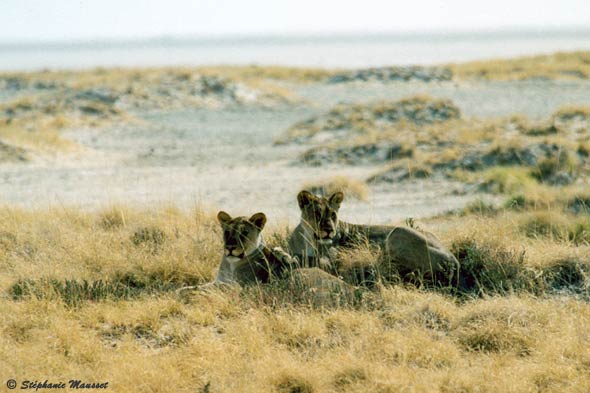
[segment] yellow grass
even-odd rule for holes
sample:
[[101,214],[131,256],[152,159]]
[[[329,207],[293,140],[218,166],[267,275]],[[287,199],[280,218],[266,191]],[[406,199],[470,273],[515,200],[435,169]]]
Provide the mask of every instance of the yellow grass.
[[343,192],[347,195],[359,200],[366,201],[368,198],[370,193],[369,188],[365,182],[345,176],[334,176],[334,177],[304,184],[301,188],[323,195],[330,195],[338,191]]
[[[590,334],[586,331],[590,320],[590,305],[573,297],[538,297],[525,293],[462,301],[436,291],[399,286],[384,287],[370,304],[319,309],[286,301],[276,303],[263,288],[216,290],[183,295],[165,289],[124,299],[89,300],[70,305],[58,296],[12,298],[11,286],[20,279],[111,279],[121,273],[134,274],[137,280],[150,279],[179,285],[205,283],[213,277],[221,251],[220,233],[212,215],[198,211],[187,215],[171,207],[140,212],[120,205],[94,214],[65,209],[28,211],[6,208],[0,209],[0,331],[0,378],[60,381],[77,378],[90,382],[108,382],[112,391],[317,392],[327,391],[492,392],[505,391],[580,392],[590,390]],[[467,237],[483,244],[494,242],[502,248],[525,251],[525,264],[532,269],[564,265],[564,257],[588,261],[589,248],[554,239],[528,237],[517,223],[521,213],[509,213],[491,219],[474,216],[441,219],[427,224],[447,245]],[[165,236],[159,244],[135,243],[131,240],[140,228],[158,228]]]
[[164,75],[181,78],[189,78],[200,75],[214,75],[239,80],[269,79],[289,81],[317,81],[333,75],[336,70],[327,70],[319,68],[309,68],[274,66],[258,66],[254,65],[244,66],[234,66],[218,65],[216,66],[182,67],[132,68],[104,68],[100,67],[92,69],[77,71],[53,71],[0,73],[0,76],[18,77],[30,80],[46,82],[62,82],[80,87],[89,87],[97,85],[106,85],[114,87],[125,81],[145,79],[153,82]]
[[519,80],[535,78],[560,79],[588,79],[590,76],[590,52],[579,51],[577,52],[562,52],[549,55],[530,56],[508,59],[485,60],[449,65],[455,78],[462,79],[511,80]]
[[75,142],[66,139],[61,136],[59,132],[60,127],[46,126],[40,125],[39,128],[34,128],[29,131],[25,130],[21,127],[15,126],[0,126],[0,140],[26,150],[32,150],[39,153],[43,153],[61,151],[61,152],[74,150],[77,146]]

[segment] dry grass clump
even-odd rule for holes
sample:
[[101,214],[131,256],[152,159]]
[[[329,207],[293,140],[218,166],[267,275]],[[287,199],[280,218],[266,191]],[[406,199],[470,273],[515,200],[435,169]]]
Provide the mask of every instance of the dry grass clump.
[[560,193],[559,197],[561,201],[565,206],[568,209],[574,213],[588,213],[590,208],[590,191],[583,189],[581,190],[574,190],[574,192],[570,192]]
[[[459,327],[457,333],[459,342],[467,350],[488,353],[511,352],[518,356],[529,356],[535,345],[535,340],[539,335],[542,328],[547,322],[526,307],[507,304],[503,301],[492,301],[484,307],[474,307],[457,323]],[[533,330],[537,330],[536,335]]]
[[587,120],[590,116],[590,107],[586,106],[576,105],[566,106],[562,107],[555,112],[552,117],[557,120],[565,121],[580,120]]
[[451,251],[457,258],[461,265],[460,277],[461,281],[460,286],[462,291],[478,294],[501,293],[508,293],[515,290],[532,289],[533,285],[531,278],[525,268],[525,254],[524,250],[506,248],[498,242],[482,240],[471,238],[458,238],[451,246]]
[[316,182],[304,184],[302,188],[308,190],[313,193],[324,196],[328,196],[336,192],[344,192],[346,195],[358,200],[365,201],[369,198],[369,189],[366,183],[346,176],[334,176],[332,178]]
[[102,211],[98,213],[98,223],[103,229],[107,230],[114,229],[118,229],[126,226],[126,215],[128,215],[128,211],[125,207],[117,206],[113,206],[108,209]]
[[568,135],[578,139],[584,136],[584,133],[588,131],[588,121],[590,118],[590,108],[586,106],[574,105],[570,105],[561,107],[557,110],[547,119],[540,121],[532,121],[522,116],[513,116],[511,119],[515,126],[522,134],[530,136],[548,136],[556,134]]
[[507,80],[546,79],[566,79],[571,80],[584,79],[588,79],[590,76],[588,69],[590,62],[590,52],[577,51],[575,52],[561,52],[548,55],[531,56],[509,59],[488,60],[482,61],[475,61],[461,64],[449,65],[455,78],[464,79]]
[[493,203],[480,198],[468,203],[464,208],[460,209],[459,214],[465,216],[472,215],[489,216],[493,216],[499,213],[500,209]]
[[478,182],[479,178],[480,189],[484,191],[495,193],[503,193],[512,194],[522,192],[526,192],[531,189],[536,187],[536,181],[532,177],[529,169],[521,167],[492,167],[475,174],[459,171],[454,174],[458,179],[473,183]]
[[367,184],[383,182],[388,183],[393,183],[404,180],[419,179],[423,179],[431,177],[433,174],[431,167],[423,163],[405,159],[392,164],[388,167],[379,171],[367,179]]
[[287,373],[284,373],[279,376],[275,382],[276,390],[279,393],[311,393],[315,391],[312,384],[302,375],[295,375]]
[[562,175],[563,176],[573,176],[578,169],[579,164],[566,150],[563,153],[553,157],[546,158],[538,162],[535,168],[532,169],[531,175],[540,182],[556,182],[556,176]]
[[528,215],[523,217],[523,221],[521,225],[522,230],[528,237],[548,237],[560,240],[568,240],[568,232],[569,220],[565,217],[559,214],[547,211],[541,211],[539,212],[533,212]]
[[504,204],[504,208],[511,210],[515,210],[519,211],[526,210],[534,210],[538,208],[544,209],[549,208],[554,200],[544,200],[536,197],[521,193],[518,193],[511,196],[506,200]]
[[362,243],[353,248],[340,250],[336,257],[337,264],[335,274],[342,278],[346,282],[351,283],[352,285],[370,288],[374,288],[380,282],[385,279],[389,282],[396,281],[397,276],[397,272],[392,271],[384,272],[380,263],[381,251],[379,248],[367,243]]
[[590,220],[583,216],[573,217],[549,211],[530,212],[522,218],[521,229],[528,237],[546,237],[564,241],[570,241],[577,244],[588,244],[590,240]]
[[544,184],[538,184],[528,188],[523,192],[513,194],[504,202],[504,207],[509,210],[541,212],[546,211],[557,213],[566,213],[576,215],[580,215],[587,212],[590,205],[590,196],[585,186],[576,184],[557,188]]
[[564,290],[582,291],[587,290],[590,284],[590,267],[588,263],[580,260],[579,256],[567,256],[567,255],[548,262],[546,267],[543,271],[543,280],[546,290]]
[[528,119],[521,116],[516,116],[511,118],[518,130],[518,131],[525,135],[530,136],[544,136],[556,134],[560,131],[553,121],[532,121]]

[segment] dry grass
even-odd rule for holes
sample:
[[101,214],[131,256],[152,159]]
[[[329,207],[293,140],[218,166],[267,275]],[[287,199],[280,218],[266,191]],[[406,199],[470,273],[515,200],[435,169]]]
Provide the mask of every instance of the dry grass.
[[134,68],[104,68],[100,67],[93,69],[77,71],[57,71],[23,72],[0,73],[0,78],[17,78],[28,83],[40,83],[53,86],[67,85],[79,88],[87,88],[99,85],[115,88],[131,81],[145,80],[145,82],[156,82],[164,75],[187,80],[197,75],[218,76],[240,81],[255,80],[309,81],[319,81],[327,78],[337,72],[321,69],[274,66],[223,66],[182,67]]
[[538,78],[551,79],[568,79],[573,80],[589,78],[590,52],[578,51],[580,52],[568,52],[545,55],[505,59],[477,61],[460,64],[451,65],[450,67],[455,77],[461,79],[511,80],[521,80]]
[[562,107],[554,113],[553,117],[561,119],[570,120],[575,118],[579,118],[586,119],[590,117],[590,107],[586,106],[574,105],[566,106]]
[[[221,237],[213,217],[200,211],[184,214],[171,207],[139,212],[126,207],[114,207],[95,213],[66,210],[25,211],[9,208],[0,209],[0,303],[3,311],[0,321],[0,368],[3,379],[67,380],[73,377],[89,381],[108,381],[113,391],[270,391],[290,392],[349,391],[482,392],[513,391],[574,392],[590,390],[589,334],[590,308],[587,301],[573,296],[548,297],[549,290],[561,290],[576,281],[582,291],[587,280],[589,248],[555,238],[530,238],[516,222],[530,213],[507,212],[493,217],[469,216],[430,222],[445,243],[460,251],[463,264],[485,263],[485,274],[478,275],[486,297],[459,300],[438,291],[399,286],[384,287],[359,304],[317,308],[293,301],[271,288],[258,287],[178,294],[170,289],[211,280],[221,251]],[[126,296],[108,296],[70,301],[57,291],[32,296],[14,293],[14,285],[24,279],[43,284],[43,279],[120,282],[137,291]],[[369,248],[344,256],[343,263],[350,268],[375,255]]]
[[370,192],[369,188],[365,182],[345,176],[334,176],[334,177],[304,184],[301,188],[308,190],[313,193],[327,196],[339,191],[355,199],[363,201],[367,200]]
[[20,127],[12,126],[0,126],[0,140],[27,151],[33,151],[37,153],[46,153],[74,151],[77,147],[76,143],[67,139],[60,135],[60,127],[56,127],[51,124],[46,126],[41,125],[28,131]]

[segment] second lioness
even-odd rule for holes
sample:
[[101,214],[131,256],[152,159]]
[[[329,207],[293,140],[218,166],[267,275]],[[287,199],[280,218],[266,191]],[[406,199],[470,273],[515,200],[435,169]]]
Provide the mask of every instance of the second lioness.
[[344,197],[343,192],[337,192],[327,197],[317,196],[303,189],[297,196],[298,203],[301,210],[301,221],[290,236],[289,243],[291,253],[309,266],[317,266],[330,271],[334,269],[332,261],[333,251],[342,248],[352,248],[367,242],[380,247],[384,254],[383,261],[393,263],[402,271],[416,271],[422,273],[446,273],[450,279],[460,266],[457,260],[432,233],[420,232],[408,227],[349,224],[338,219],[338,212]]

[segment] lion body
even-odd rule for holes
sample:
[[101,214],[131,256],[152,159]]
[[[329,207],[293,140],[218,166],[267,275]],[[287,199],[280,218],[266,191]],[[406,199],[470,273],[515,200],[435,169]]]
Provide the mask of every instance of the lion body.
[[221,262],[215,281],[217,283],[229,284],[236,283],[243,286],[269,282],[279,278],[284,277],[287,272],[294,267],[294,263],[288,255],[279,248],[270,249],[262,244],[253,254],[240,259],[233,257],[223,256]]
[[381,264],[393,265],[400,272],[414,272],[434,276],[439,273],[452,277],[459,268],[459,262],[442,244],[434,234],[424,231],[419,231],[412,228],[399,226],[364,225],[350,224],[338,220],[338,211],[344,195],[339,191],[327,198],[316,196],[303,190],[298,196],[298,201],[301,211],[301,221],[292,233],[289,240],[290,252],[303,262],[304,266],[315,267],[337,274],[337,264],[334,260],[338,250],[345,248],[353,248],[365,245],[378,246],[382,252]]

